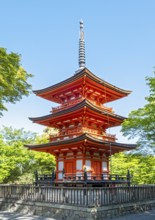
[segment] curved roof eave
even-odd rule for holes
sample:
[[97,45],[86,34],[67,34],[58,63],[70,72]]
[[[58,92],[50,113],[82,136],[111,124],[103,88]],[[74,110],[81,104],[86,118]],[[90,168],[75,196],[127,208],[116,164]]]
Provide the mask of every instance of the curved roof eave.
[[59,116],[64,115],[68,113],[73,112],[80,109],[81,108],[86,106],[87,107],[91,109],[96,111],[101,114],[113,117],[114,118],[119,118],[117,119],[122,120],[126,119],[126,118],[115,114],[110,112],[108,112],[98,108],[89,101],[85,99],[84,100],[77,104],[71,107],[64,110],[59,111],[55,113],[39,117],[33,118],[30,117],[29,119],[34,122],[40,121],[41,120],[45,120]]
[[69,140],[63,140],[55,142],[51,142],[43,144],[25,145],[23,145],[29,149],[37,149],[47,147],[45,148],[56,147],[60,145],[70,144],[71,143],[75,143],[80,141],[87,140],[91,141],[95,143],[101,144],[108,145],[111,143],[113,146],[117,147],[121,147],[127,150],[131,150],[136,148],[138,146],[134,144],[127,144],[115,142],[110,142],[98,139],[88,134],[85,133],[77,137],[68,139]]
[[115,86],[103,80],[92,73],[89,69],[85,68],[80,71],[76,73],[72,76],[58,83],[53,85],[40,90],[33,90],[33,91],[36,95],[40,95],[47,92],[51,92],[50,91],[59,87],[59,88],[64,85],[66,85],[74,80],[76,80],[80,78],[85,74],[90,78],[100,84],[108,88],[118,91],[120,93],[127,95],[131,93],[133,91],[127,90],[125,90]]

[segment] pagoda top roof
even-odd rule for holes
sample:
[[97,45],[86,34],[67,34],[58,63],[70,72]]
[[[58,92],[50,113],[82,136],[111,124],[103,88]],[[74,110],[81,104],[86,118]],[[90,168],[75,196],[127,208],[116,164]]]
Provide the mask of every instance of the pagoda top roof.
[[66,114],[73,113],[85,107],[87,107],[87,108],[96,112],[102,115],[102,116],[104,115],[110,118],[114,118],[120,121],[120,123],[127,118],[118,115],[112,112],[110,112],[101,108],[98,107],[88,100],[86,99],[85,99],[83,100],[77,104],[71,107],[54,113],[39,117],[31,118],[33,117],[29,118],[29,119],[34,122],[38,123],[42,121],[46,121],[50,119],[62,116],[65,116],[66,118]]
[[125,151],[134,149],[138,146],[134,144],[127,144],[115,142],[111,142],[103,140],[101,140],[90,135],[90,134],[85,133],[81,135],[77,137],[71,138],[70,139],[53,142],[46,143],[42,144],[26,145],[24,146],[28,148],[28,149],[39,150],[44,149],[48,150],[49,149],[53,150],[60,146],[61,146],[61,150],[64,147],[68,147],[68,145],[72,144],[71,146],[75,147],[74,146],[74,144],[85,142],[85,143],[94,145],[99,147],[100,148],[107,148],[107,150],[109,149],[109,145],[111,145],[112,148],[115,148],[115,152]]
[[123,97],[126,96],[132,92],[133,91],[127,90],[125,90],[115,86],[105,81],[93,74],[90,70],[85,67],[82,69],[78,69],[80,70],[76,71],[74,75],[70,77],[65,80],[51,86],[40,90],[33,90],[34,93],[39,96],[47,99],[50,100],[52,100],[49,98],[44,96],[46,95],[44,94],[48,94],[54,91],[60,91],[62,88],[67,86],[67,85],[77,81],[78,80],[83,79],[83,77],[87,77],[96,83],[101,87],[109,89],[116,92],[120,94],[122,98]]

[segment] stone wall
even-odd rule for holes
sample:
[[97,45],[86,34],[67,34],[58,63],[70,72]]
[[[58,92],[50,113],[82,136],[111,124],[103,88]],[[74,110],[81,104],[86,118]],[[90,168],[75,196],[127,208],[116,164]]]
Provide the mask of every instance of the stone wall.
[[0,210],[2,211],[19,212],[24,214],[37,215],[41,216],[50,217],[61,220],[101,220],[114,217],[143,211],[152,209],[155,205],[155,200],[136,203],[121,204],[102,207],[88,207],[90,208],[83,207],[79,207],[64,205],[37,202],[28,202],[20,200],[10,199],[0,199]]

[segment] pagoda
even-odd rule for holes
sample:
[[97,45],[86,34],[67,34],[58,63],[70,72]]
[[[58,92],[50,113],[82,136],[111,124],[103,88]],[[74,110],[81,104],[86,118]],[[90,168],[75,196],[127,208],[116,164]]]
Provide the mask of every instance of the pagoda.
[[37,96],[59,104],[57,107],[53,107],[50,114],[40,117],[34,118],[30,118],[31,121],[38,124],[57,129],[58,133],[55,135],[50,135],[48,143],[33,145],[27,145],[28,148],[37,151],[50,153],[56,157],[56,167],[54,180],[55,182],[68,181],[82,181],[86,180],[93,181],[105,181],[109,180],[110,170],[109,160],[110,156],[116,153],[129,150],[134,149],[136,145],[128,144],[118,143],[115,135],[110,134],[106,131],[110,128],[121,125],[125,118],[114,113],[113,109],[106,106],[105,104],[112,101],[122,98],[130,94],[132,92],[121,89],[103,80],[92,73],[85,65],[85,46],[83,26],[83,22],[80,21],[79,53],[79,68],[72,77],[49,87],[39,90],[33,91]]

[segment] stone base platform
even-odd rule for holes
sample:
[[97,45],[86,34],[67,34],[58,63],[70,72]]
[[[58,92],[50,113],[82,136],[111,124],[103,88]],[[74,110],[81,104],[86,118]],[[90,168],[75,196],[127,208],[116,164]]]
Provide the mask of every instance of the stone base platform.
[[21,213],[25,214],[42,216],[56,219],[61,220],[103,220],[109,218],[119,217],[120,216],[143,211],[150,210],[154,207],[155,207],[155,200],[136,203],[121,204],[102,207],[91,207],[87,208],[83,207],[77,207],[69,205],[53,204],[47,203],[33,202],[29,202],[18,200],[19,201],[12,199],[0,199],[0,210],[3,211],[7,211]]

